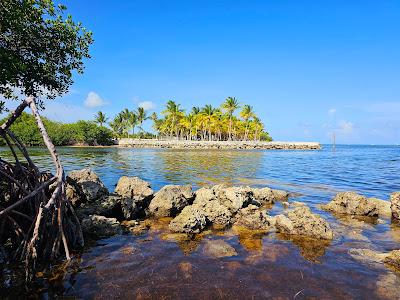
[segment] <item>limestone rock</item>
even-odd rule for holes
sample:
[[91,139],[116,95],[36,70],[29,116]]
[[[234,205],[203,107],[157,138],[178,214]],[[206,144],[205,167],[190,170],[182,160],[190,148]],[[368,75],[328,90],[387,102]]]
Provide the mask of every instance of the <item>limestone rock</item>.
[[348,214],[353,215],[366,216],[377,217],[379,214],[379,209],[377,206],[376,202],[354,192],[341,192],[336,195],[331,202],[321,207],[325,210],[340,214]]
[[287,213],[287,215],[279,215],[275,217],[276,223],[275,225],[278,232],[284,233],[292,235],[298,235],[310,237],[320,239],[325,239],[329,240],[333,238],[333,232],[330,227],[327,221],[321,217],[311,212],[311,210],[306,206],[301,206],[295,208]]
[[192,205],[195,207],[205,215],[206,217],[207,222],[212,224],[216,227],[220,228],[224,228],[230,224],[232,218],[232,214],[229,210],[229,209],[222,205],[219,201],[215,200],[210,200],[212,201],[207,201],[199,203]]
[[67,183],[66,193],[68,198],[71,202],[76,204],[86,202],[91,202],[101,198],[101,197],[109,194],[107,189],[99,178],[94,172],[89,169],[83,169],[81,170],[71,171],[68,175],[66,179]]
[[161,217],[176,216],[185,206],[190,205],[194,196],[191,185],[178,186],[180,185],[167,185],[155,194],[149,206],[149,210],[150,214],[157,217]]
[[129,198],[134,199],[136,203],[141,200],[150,199],[153,195],[153,191],[149,183],[137,177],[132,177],[122,176],[119,180],[115,189],[115,193],[125,198]]
[[83,232],[88,235],[97,238],[109,237],[110,236],[122,233],[122,229],[120,223],[114,218],[109,218],[102,216],[95,215],[91,215],[84,219],[83,219],[81,223]]
[[249,229],[260,230],[267,230],[274,225],[275,219],[267,215],[266,211],[262,210],[258,207],[254,205],[249,205],[249,206],[240,210],[235,217],[236,221],[233,225],[245,227]]
[[399,270],[400,270],[400,250],[393,250],[385,257],[384,262],[389,265]]
[[238,254],[234,248],[224,241],[222,240],[208,240],[205,244],[203,250],[204,254],[210,257],[217,258],[236,256],[238,255]]
[[391,194],[390,198],[391,202],[391,206],[392,216],[394,219],[400,220],[400,192],[395,192]]
[[206,218],[204,214],[201,210],[198,210],[195,206],[191,205],[192,206],[186,206],[179,215],[172,220],[169,225],[170,230],[175,232],[190,233],[199,233],[205,228],[206,224]]

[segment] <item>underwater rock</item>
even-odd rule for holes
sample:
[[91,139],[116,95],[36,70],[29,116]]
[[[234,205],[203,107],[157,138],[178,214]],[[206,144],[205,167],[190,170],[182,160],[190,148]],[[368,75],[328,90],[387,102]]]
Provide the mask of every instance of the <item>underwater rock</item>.
[[204,254],[210,257],[215,258],[229,257],[233,256],[237,256],[238,254],[234,248],[224,241],[222,240],[207,240],[205,244],[203,250]]
[[363,216],[378,217],[380,212],[382,213],[381,202],[377,203],[376,199],[372,198],[368,198],[364,196],[358,194],[354,192],[341,192],[336,195],[332,200],[332,201],[325,205],[320,206],[325,210],[340,214],[346,214]]
[[372,263],[381,263],[385,260],[388,255],[387,253],[383,253],[369,249],[350,249],[348,252],[350,256],[351,256],[355,259],[363,263],[371,264]]
[[96,200],[109,193],[107,189],[99,178],[92,170],[88,169],[79,170],[71,171],[68,175],[66,179],[67,183],[66,191],[67,197],[74,205],[78,205],[84,202],[91,202]]
[[118,234],[122,234],[122,228],[120,224],[116,218],[108,218],[103,216],[95,215],[91,215],[84,219],[83,219],[81,223],[83,232],[89,236],[96,238],[100,238],[107,237]]
[[387,256],[385,257],[384,262],[389,265],[395,268],[400,271],[400,250],[394,250],[390,252],[389,252]]
[[292,211],[291,209],[286,215],[279,215],[275,217],[276,223],[275,225],[278,232],[284,233],[292,235],[297,235],[306,236],[319,239],[327,239],[329,240],[333,238],[333,233],[327,221],[321,217],[311,212],[311,210],[306,206],[295,207]]
[[254,205],[250,205],[247,207],[242,209],[237,213],[235,218],[236,220],[234,224],[236,226],[241,226],[245,227],[249,229],[258,230],[267,230],[275,224],[275,219],[267,214],[265,210],[263,210],[258,207]]
[[192,187],[189,185],[179,186],[181,185],[165,185],[161,190],[156,193],[150,203],[149,208],[149,213],[157,217],[166,217],[170,216],[173,217],[177,215],[185,206],[190,205],[193,199],[194,195],[192,191]]
[[190,233],[199,233],[205,228],[206,224],[206,218],[203,212],[192,205],[193,206],[188,206],[183,209],[181,213],[170,222],[169,226],[170,230],[175,232]]
[[400,192],[395,192],[391,194],[390,198],[391,202],[391,206],[392,216],[394,219],[400,220]]

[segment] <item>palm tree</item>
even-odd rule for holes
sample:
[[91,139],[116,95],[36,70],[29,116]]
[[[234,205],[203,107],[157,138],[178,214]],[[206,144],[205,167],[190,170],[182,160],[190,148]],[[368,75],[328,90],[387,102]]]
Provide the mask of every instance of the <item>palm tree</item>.
[[100,126],[101,128],[105,122],[106,123],[108,119],[104,113],[100,111],[99,110],[95,116],[95,122],[99,124]]
[[118,137],[124,133],[124,125],[125,127],[124,121],[121,115],[122,114],[119,114],[115,116],[115,117],[109,124],[115,136]]
[[179,123],[179,119],[183,116],[183,111],[184,110],[180,109],[180,104],[176,104],[173,100],[169,100],[166,105],[166,110],[163,111],[162,114],[166,115],[167,119],[166,121],[170,121],[171,123],[170,137],[172,138],[172,137],[174,130],[177,138],[179,136],[178,127]]
[[208,130],[208,136],[210,141],[212,140],[212,136],[211,129],[213,122],[215,110],[211,105],[204,105],[206,106],[202,109],[201,113],[204,118],[204,122]]
[[134,111],[129,111],[126,107],[120,114],[126,126],[127,130],[127,136],[129,139],[129,129],[133,130],[132,131],[132,135],[134,135],[134,129],[137,124],[137,116]]
[[136,114],[137,118],[137,122],[139,123],[139,128],[142,133],[143,131],[142,125],[144,121],[150,118],[151,117],[148,117],[146,112],[143,107],[138,107]]
[[248,135],[249,119],[255,116],[255,114],[253,110],[253,107],[249,105],[244,105],[240,113],[241,118],[242,117],[245,124],[245,129],[244,140],[247,140]]
[[228,139],[231,140],[232,138],[232,118],[235,111],[240,107],[239,104],[238,100],[234,97],[227,97],[225,101],[222,105],[222,107],[227,113],[229,117],[229,126]]

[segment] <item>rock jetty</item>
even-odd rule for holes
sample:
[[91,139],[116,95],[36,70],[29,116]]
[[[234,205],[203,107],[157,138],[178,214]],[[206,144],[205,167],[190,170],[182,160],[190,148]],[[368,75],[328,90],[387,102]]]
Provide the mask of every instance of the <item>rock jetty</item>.
[[255,149],[278,150],[318,150],[322,148],[319,142],[281,142],[278,141],[274,142],[252,141],[197,141],[175,140],[138,139],[121,138],[117,141],[117,145],[121,147],[144,148],[162,148],[185,149]]

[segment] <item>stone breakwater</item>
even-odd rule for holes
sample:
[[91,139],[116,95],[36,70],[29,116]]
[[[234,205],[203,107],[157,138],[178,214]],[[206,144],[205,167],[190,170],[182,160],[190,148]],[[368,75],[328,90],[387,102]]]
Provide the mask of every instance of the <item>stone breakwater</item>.
[[322,148],[319,142],[281,142],[243,141],[195,141],[173,140],[137,139],[122,138],[117,141],[117,145],[122,147],[145,148],[163,148],[186,149],[255,149],[278,150],[318,150]]
[[[278,233],[306,243],[329,244],[333,240],[343,239],[347,232],[310,209],[305,203],[292,201],[290,194],[285,191],[272,189],[268,187],[254,188],[247,186],[233,186],[219,185],[204,187],[194,191],[190,185],[167,185],[154,192],[149,183],[137,177],[120,177],[114,192],[109,192],[98,176],[89,169],[70,172],[67,177],[66,195],[74,207],[81,222],[83,231],[86,237],[96,239],[124,233],[140,234],[147,231],[152,220],[168,220],[168,227],[171,234],[185,235],[189,239],[209,229],[219,230],[232,229],[235,234],[239,235],[244,232],[252,232],[256,234]],[[324,210],[331,213],[336,219],[347,218],[355,219],[355,226],[361,225],[357,218],[371,218],[371,224],[382,222],[382,217],[396,224],[400,223],[400,192],[392,193],[389,201],[373,198],[368,198],[354,192],[340,192],[328,203],[319,207]],[[378,252],[373,249],[356,248],[347,252],[355,259],[368,262],[376,261],[400,271],[400,249],[384,252]],[[279,214],[272,213],[272,208],[278,201],[284,209]],[[234,255],[235,250],[223,245],[216,245],[225,252]],[[348,231],[355,235],[358,227],[351,227]],[[215,249],[211,247],[208,251],[213,253]],[[214,253],[217,258],[220,253]]]

